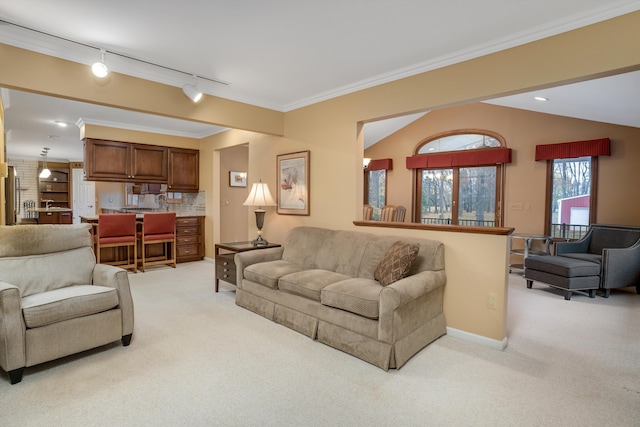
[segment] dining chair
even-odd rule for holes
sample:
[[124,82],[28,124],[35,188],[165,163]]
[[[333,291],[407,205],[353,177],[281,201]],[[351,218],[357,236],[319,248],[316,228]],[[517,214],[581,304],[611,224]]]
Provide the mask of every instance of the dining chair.
[[393,220],[395,222],[404,222],[405,217],[406,213],[406,209],[405,207],[400,205],[396,207]]
[[390,222],[394,221],[394,218],[396,207],[395,205],[385,205],[381,210],[380,217],[380,221],[386,222]]
[[371,205],[365,204],[363,207],[363,220],[372,220],[373,211],[373,207]]
[[[97,263],[114,265],[126,269],[131,269],[134,273],[137,272],[136,228],[136,214],[133,213],[129,214],[99,214],[97,227],[95,230],[94,239],[95,251]],[[113,248],[115,252],[114,261],[106,262],[101,262],[101,251],[106,248]],[[126,260],[120,258],[120,248],[126,248]],[[133,255],[130,253],[133,248]]]
[[[141,269],[144,273],[147,266],[158,265],[168,265],[174,268],[176,267],[176,212],[152,212],[150,213],[145,213],[140,223],[140,230],[137,235],[140,246],[140,251]],[[164,244],[163,254],[155,256],[148,256],[149,245]]]

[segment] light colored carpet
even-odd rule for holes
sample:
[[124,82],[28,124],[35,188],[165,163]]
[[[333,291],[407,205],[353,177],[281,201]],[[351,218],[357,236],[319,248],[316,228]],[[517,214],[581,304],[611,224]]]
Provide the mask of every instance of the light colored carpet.
[[640,426],[640,297],[628,291],[615,291],[609,299],[575,296],[568,302],[557,292],[538,284],[528,291],[521,276],[510,274],[508,348],[502,352],[446,336],[427,347],[398,371],[385,372],[354,357],[314,341],[235,305],[233,287],[222,282],[219,294],[214,292],[214,265],[205,261],[178,265],[178,269],[159,267],[129,276],[135,303],[135,331],[130,347],[115,344],[26,370],[22,383],[11,386],[5,373],[0,375],[0,426],[292,426],[421,426],[425,425],[484,426],[533,426],[564,425],[587,426]]

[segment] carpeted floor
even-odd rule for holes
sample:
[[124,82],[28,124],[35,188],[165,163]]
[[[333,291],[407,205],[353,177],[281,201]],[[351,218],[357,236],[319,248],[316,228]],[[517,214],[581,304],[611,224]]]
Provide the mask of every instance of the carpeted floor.
[[235,305],[233,287],[222,282],[219,294],[213,290],[214,265],[207,262],[180,264],[177,269],[160,267],[129,276],[135,303],[135,330],[131,346],[111,345],[26,370],[22,383],[11,386],[5,373],[0,374],[0,426],[340,426],[422,426],[426,425],[481,426],[640,426],[640,297],[628,290],[614,292],[609,299],[577,296],[566,302],[560,293],[538,284],[528,291],[521,276],[510,274],[508,348],[502,352],[446,336],[424,349],[400,370],[383,371],[356,358],[309,339]]

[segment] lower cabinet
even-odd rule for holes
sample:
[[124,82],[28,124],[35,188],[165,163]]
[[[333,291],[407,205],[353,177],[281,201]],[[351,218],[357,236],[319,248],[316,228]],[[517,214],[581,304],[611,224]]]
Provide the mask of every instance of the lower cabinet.
[[204,217],[178,217],[176,220],[176,246],[177,262],[183,262],[201,260],[204,258]]
[[73,220],[72,211],[55,211],[51,212],[39,212],[39,216],[38,221],[39,224],[72,224]]

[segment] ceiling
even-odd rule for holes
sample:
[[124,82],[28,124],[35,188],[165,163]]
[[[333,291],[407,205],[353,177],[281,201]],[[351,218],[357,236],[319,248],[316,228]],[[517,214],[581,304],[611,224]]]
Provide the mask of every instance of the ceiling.
[[[0,3],[0,42],[89,65],[99,59],[99,49],[106,49],[105,61],[111,70],[179,87],[196,79],[198,87],[205,93],[285,112],[330,98],[557,34],[640,9],[640,0],[539,0],[535,2],[506,0],[460,0],[453,2],[414,0],[377,1],[365,0],[306,2],[287,0],[259,1],[186,0],[159,4],[152,0],[97,2],[25,0]],[[200,138],[224,130],[219,127],[123,111],[4,89],[8,157],[38,157],[42,147],[51,147],[50,159],[82,160],[77,121],[109,126]],[[637,72],[620,76],[542,91],[548,102],[534,104],[531,93],[490,101],[496,104],[640,127],[639,97],[640,77]],[[368,145],[401,126],[389,121],[364,129]],[[69,123],[65,130],[52,125],[55,120]]]

